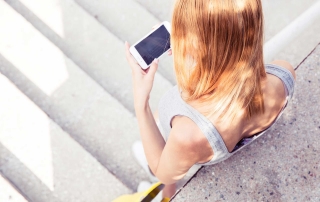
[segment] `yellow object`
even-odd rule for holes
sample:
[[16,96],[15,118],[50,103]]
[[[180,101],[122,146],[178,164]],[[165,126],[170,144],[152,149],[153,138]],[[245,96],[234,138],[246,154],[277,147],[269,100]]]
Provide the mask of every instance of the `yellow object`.
[[[160,182],[153,184],[148,190],[141,192],[140,192],[130,195],[124,195],[112,201],[114,202],[151,202],[164,187],[164,184],[162,184]],[[171,199],[167,200],[169,198],[165,198],[161,201],[163,202],[167,202]]]
[[170,200],[171,199],[166,197],[162,199],[161,202],[169,202]]

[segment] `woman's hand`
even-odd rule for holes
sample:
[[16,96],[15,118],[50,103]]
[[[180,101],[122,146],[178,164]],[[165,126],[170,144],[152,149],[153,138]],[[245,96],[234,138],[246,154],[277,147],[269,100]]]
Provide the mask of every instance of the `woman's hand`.
[[150,93],[152,89],[155,74],[157,70],[158,66],[158,59],[155,59],[147,70],[143,70],[133,57],[130,52],[129,50],[130,46],[127,41],[126,43],[125,41],[125,46],[126,58],[131,68],[132,72],[133,85],[134,101],[134,105],[136,110],[141,108],[145,108],[147,106],[149,99]]

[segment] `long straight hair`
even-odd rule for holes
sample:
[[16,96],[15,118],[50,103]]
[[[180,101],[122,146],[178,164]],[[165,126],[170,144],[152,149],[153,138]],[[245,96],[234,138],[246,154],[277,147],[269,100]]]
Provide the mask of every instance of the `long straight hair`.
[[187,102],[196,101],[204,106],[214,102],[214,106],[204,113],[207,117],[213,115],[222,120],[232,120],[240,111],[244,111],[244,116],[249,119],[254,115],[264,113],[264,104],[261,86],[262,79],[266,77],[263,60],[263,22],[262,5],[260,0],[177,0],[174,7],[172,21],[172,29],[171,42],[173,51],[174,65],[178,86],[181,91],[185,92],[187,96],[182,97]]

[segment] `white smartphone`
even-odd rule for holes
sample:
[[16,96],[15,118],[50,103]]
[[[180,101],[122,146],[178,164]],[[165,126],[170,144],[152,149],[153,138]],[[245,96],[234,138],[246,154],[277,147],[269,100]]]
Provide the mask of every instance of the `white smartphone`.
[[166,22],[161,23],[157,28],[146,35],[146,36],[130,47],[130,52],[136,60],[141,67],[143,69],[147,69],[150,65],[154,59],[159,58],[170,49],[170,29],[171,31],[170,23],[165,21]]

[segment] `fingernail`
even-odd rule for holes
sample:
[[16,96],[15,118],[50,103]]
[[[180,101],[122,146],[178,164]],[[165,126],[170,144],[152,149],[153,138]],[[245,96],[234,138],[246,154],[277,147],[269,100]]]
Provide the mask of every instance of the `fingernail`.
[[125,41],[125,45],[129,42]]
[[154,63],[158,64],[159,60],[160,59],[154,59]]

